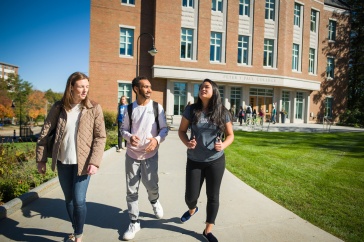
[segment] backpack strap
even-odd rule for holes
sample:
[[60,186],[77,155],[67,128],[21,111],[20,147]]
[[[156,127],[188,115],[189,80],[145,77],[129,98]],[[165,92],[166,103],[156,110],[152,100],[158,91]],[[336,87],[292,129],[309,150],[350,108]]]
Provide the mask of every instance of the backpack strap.
[[154,101],[153,102],[153,107],[155,119],[155,121],[157,124],[157,131],[159,134],[160,128],[159,120],[158,117],[159,114],[158,109],[158,103]]
[[[153,101],[153,108],[155,119],[156,124],[157,122],[157,128],[158,134],[160,130],[160,126],[158,118],[158,113],[159,115],[158,108],[158,103]],[[132,113],[133,103],[129,103],[127,109],[128,109],[129,123],[129,131],[131,134],[132,122]]]
[[131,104],[128,104],[127,111],[128,111],[129,123],[129,128],[130,126],[129,131],[131,134],[132,122],[132,117],[131,119],[132,113],[132,107],[133,103],[129,103]]

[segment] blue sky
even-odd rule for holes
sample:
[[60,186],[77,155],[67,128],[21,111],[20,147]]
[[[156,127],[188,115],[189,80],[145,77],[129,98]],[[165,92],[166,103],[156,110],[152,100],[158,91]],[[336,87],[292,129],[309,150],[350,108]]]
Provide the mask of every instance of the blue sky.
[[90,12],[90,0],[0,0],[0,21],[1,25],[0,30],[0,61],[18,66],[20,78],[31,83],[34,89],[44,91],[51,89],[56,92],[63,92],[68,76],[75,71],[81,71],[88,75],[89,67]]

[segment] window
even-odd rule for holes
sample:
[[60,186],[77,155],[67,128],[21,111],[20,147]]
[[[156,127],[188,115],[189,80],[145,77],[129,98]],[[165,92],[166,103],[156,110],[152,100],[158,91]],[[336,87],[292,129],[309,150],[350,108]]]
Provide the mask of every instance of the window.
[[273,54],[274,40],[270,39],[265,39],[264,42],[264,53],[263,66],[269,67],[273,67]]
[[185,106],[187,102],[187,97],[186,92],[187,84],[185,83],[176,83],[178,82],[174,83],[174,115],[180,115],[183,113]]
[[192,50],[193,46],[193,31],[192,29],[182,28],[181,31],[181,41],[180,58],[185,59],[191,59],[193,58],[193,54]]
[[223,0],[212,0],[212,9],[213,11],[222,12],[222,6]]
[[122,83],[118,83],[118,96],[117,103],[119,103],[119,101],[122,96],[126,96],[128,104],[132,102],[132,85],[130,84]]
[[265,19],[269,20],[273,20],[274,22],[275,18],[275,0],[266,0],[265,9]]
[[135,4],[135,0],[121,0],[121,3],[127,4],[131,4],[134,5]]
[[294,26],[296,26],[300,27],[301,11],[301,5],[296,3],[294,5]]
[[303,117],[303,93],[301,92],[297,92],[296,95],[296,111],[295,118],[298,119],[302,119]]
[[327,78],[334,78],[334,58],[330,57],[328,57],[327,60],[327,68],[326,72]]
[[240,0],[239,7],[239,15],[244,16],[248,16],[249,18],[250,14],[250,0]]
[[215,32],[211,32],[210,47],[210,61],[220,62],[221,60],[221,51],[222,37],[222,33]]
[[220,86],[218,87],[221,99],[221,102],[224,103],[224,86]]
[[332,97],[326,97],[325,100],[325,115],[326,117],[330,117],[330,118],[332,117],[332,113],[333,99]]
[[193,0],[183,0],[182,2],[182,6],[185,7],[189,7],[193,8],[194,2]]
[[194,84],[193,87],[193,91],[194,103],[196,103],[198,99],[199,95],[200,84]]
[[328,39],[334,41],[336,40],[336,21],[330,20],[329,21],[329,28]]
[[315,49],[311,48],[309,50],[309,73],[314,74],[315,74],[315,58],[316,54],[315,53]]
[[233,113],[237,114],[241,105],[241,98],[242,88],[240,87],[231,87],[231,91],[230,100],[231,106],[232,108],[234,104],[235,106],[235,112]]
[[292,55],[292,70],[298,71],[299,69],[298,70],[299,64],[299,45],[297,44],[293,44]]
[[239,35],[238,40],[238,63],[243,64],[244,64],[248,65],[248,61],[249,47],[249,38],[250,37],[246,36]]
[[317,16],[318,12],[314,10],[311,10],[311,15],[310,26],[310,30],[311,32],[315,32],[316,34],[317,30]]
[[133,47],[134,31],[133,29],[121,28],[120,29],[120,55],[125,56],[133,56]]
[[290,103],[290,92],[288,91],[282,91],[282,107],[281,111],[282,111],[286,112],[286,116],[289,117]]

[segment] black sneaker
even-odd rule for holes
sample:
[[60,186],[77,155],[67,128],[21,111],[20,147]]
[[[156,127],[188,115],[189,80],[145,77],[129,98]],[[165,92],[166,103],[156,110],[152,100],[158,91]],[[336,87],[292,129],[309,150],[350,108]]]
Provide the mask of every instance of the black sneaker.
[[180,221],[183,223],[187,221],[194,215],[198,212],[198,207],[196,207],[196,209],[194,213],[194,214],[191,215],[189,212],[189,210],[184,213],[181,218]]
[[210,232],[211,233],[205,234],[205,229],[202,234],[207,241],[210,242],[218,242],[217,238]]

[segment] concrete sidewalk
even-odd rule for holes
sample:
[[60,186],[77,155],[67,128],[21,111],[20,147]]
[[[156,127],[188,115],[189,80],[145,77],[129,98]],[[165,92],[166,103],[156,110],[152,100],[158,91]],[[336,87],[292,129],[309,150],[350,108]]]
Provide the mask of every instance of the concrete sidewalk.
[[[264,196],[241,181],[226,170],[221,188],[220,209],[213,232],[220,241],[340,241],[339,239],[307,222]],[[140,188],[141,231],[137,233],[134,241],[203,241],[202,232],[204,228],[206,201],[206,197],[204,187],[198,204],[200,211],[185,224],[179,223],[179,218],[187,209],[184,201],[186,149],[179,139],[176,131],[170,131],[166,141],[161,146],[159,154],[160,194],[160,201],[164,209],[164,218],[158,221],[155,217],[144,187]],[[122,236],[129,223],[125,198],[126,191],[123,161],[124,161],[125,151],[118,153],[112,148],[104,153],[102,166],[98,173],[92,177],[87,195],[88,213],[84,234],[84,241],[117,241],[122,240]],[[72,230],[68,220],[60,186],[55,186],[55,188],[33,202],[13,213],[7,218],[0,221],[0,241],[62,241]]]

